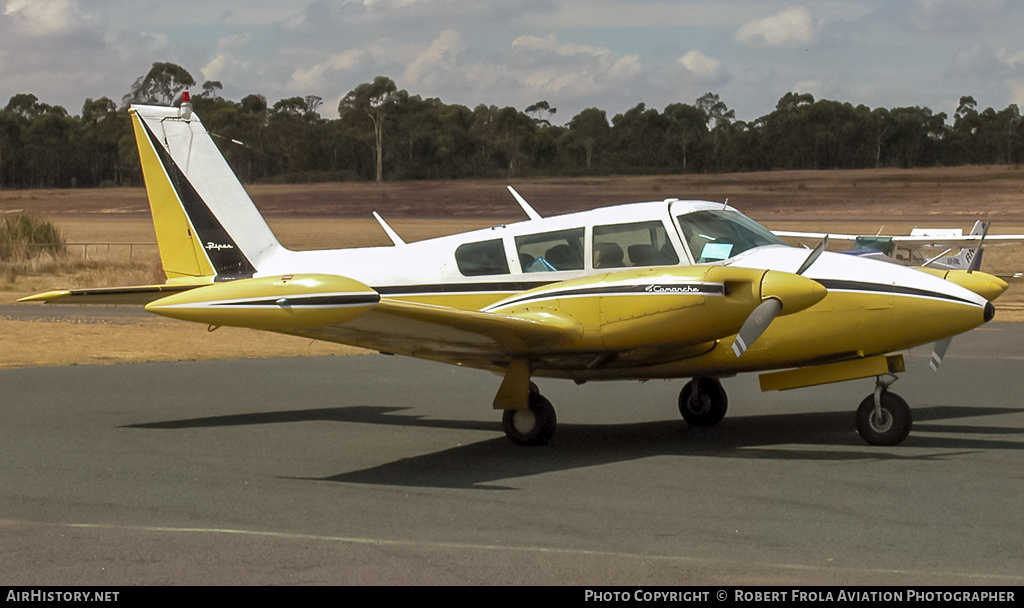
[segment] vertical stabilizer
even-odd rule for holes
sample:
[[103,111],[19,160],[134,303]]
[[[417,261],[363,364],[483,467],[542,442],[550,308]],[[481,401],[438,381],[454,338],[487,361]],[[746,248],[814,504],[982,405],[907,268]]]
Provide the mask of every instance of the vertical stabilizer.
[[262,261],[281,249],[280,245],[196,115],[183,116],[177,107],[132,106],[131,116],[163,266],[169,282],[199,282],[228,280],[253,276]]

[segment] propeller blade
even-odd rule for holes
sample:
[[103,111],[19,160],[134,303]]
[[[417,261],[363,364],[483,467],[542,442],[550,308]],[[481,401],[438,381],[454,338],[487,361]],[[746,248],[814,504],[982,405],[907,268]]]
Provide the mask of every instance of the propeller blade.
[[802,275],[817,259],[825,249],[828,243],[828,235],[826,235],[818,245],[812,251],[794,274]]
[[930,358],[929,365],[934,372],[937,372],[940,365],[952,341],[952,336],[938,341],[934,345]]
[[782,307],[782,302],[776,298],[770,298],[765,300],[754,309],[747,318],[740,330],[732,346],[735,355],[739,357],[760,337],[777,315]]

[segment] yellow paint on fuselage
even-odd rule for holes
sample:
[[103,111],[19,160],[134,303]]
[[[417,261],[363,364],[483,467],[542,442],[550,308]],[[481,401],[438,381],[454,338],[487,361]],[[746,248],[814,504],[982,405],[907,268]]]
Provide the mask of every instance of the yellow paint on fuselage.
[[725,376],[746,372],[780,369],[823,362],[888,353],[931,342],[972,329],[984,323],[984,310],[977,306],[935,299],[842,292],[830,292],[820,303],[806,310],[777,318],[753,346],[737,358],[730,347],[734,339],[732,335],[719,339],[715,347],[706,353],[657,364],[632,367],[617,366],[614,362],[603,368],[573,371],[536,369],[534,374],[583,380],[666,378],[670,377]]

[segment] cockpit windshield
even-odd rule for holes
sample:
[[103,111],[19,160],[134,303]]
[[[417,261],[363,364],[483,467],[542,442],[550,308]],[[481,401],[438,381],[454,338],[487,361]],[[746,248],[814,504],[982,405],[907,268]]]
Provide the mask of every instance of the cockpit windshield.
[[698,211],[678,216],[677,220],[685,241],[696,263],[714,262],[730,258],[755,247],[785,243],[765,228],[743,215],[730,209]]

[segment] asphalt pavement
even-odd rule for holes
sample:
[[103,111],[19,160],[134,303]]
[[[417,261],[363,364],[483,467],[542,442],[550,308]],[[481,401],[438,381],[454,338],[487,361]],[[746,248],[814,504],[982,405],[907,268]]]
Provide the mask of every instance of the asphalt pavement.
[[585,383],[540,379],[537,384],[558,410],[559,427],[549,446],[520,448],[506,440],[490,403],[501,379],[488,373],[383,355],[0,370],[0,570],[7,585],[229,584],[439,584],[710,585],[765,584],[966,584],[1019,585],[1024,582],[1024,526],[1022,522],[1024,445],[1024,324],[994,323],[955,340],[938,375],[927,369],[928,348],[910,353],[908,370],[892,388],[910,403],[915,419],[910,437],[899,447],[866,446],[855,432],[853,411],[874,384],[865,380],[778,393],[759,393],[756,375],[725,379],[730,414],[714,429],[691,428],[679,418],[675,401],[683,381]]

